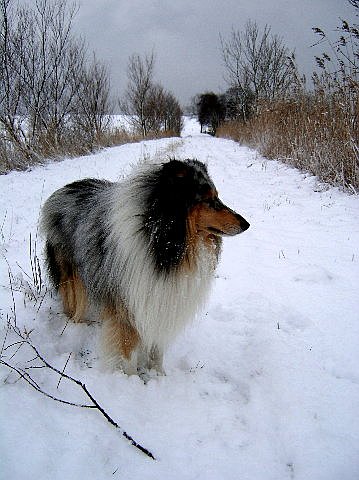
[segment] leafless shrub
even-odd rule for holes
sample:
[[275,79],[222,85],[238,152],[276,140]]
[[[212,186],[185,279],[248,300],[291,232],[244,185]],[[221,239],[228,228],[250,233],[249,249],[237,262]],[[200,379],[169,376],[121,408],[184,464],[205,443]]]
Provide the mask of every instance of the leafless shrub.
[[147,122],[147,134],[153,134],[156,136],[161,136],[161,132],[169,132],[174,135],[180,136],[182,125],[182,111],[177,101],[173,95],[165,90],[161,85],[155,84],[150,90],[148,100],[145,106],[145,115]]

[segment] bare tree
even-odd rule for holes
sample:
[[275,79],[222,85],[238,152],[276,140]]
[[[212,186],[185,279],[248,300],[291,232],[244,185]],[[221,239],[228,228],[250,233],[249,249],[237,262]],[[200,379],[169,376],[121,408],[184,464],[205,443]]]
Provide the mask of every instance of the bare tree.
[[[34,156],[34,145],[38,142],[40,137],[45,137],[56,144],[67,115],[70,114],[72,102],[77,92],[80,79],[75,75],[84,60],[84,47],[71,36],[72,23],[76,10],[75,5],[68,6],[67,1],[53,0],[37,0],[33,8],[26,6],[14,8],[9,0],[1,0],[2,13],[1,64],[3,73],[0,78],[1,103],[0,110],[0,120],[4,129],[19,149],[29,157]],[[26,117],[26,126],[23,124]]]
[[68,120],[73,110],[74,105],[81,83],[81,74],[85,58],[85,48],[84,43],[73,36],[72,31],[73,20],[77,10],[76,5],[60,0],[37,0],[33,10],[25,8],[18,13],[17,36],[21,41],[24,37],[24,32],[31,42],[25,50],[21,59],[25,72],[22,80],[24,84],[23,102],[28,116],[28,135],[30,142],[40,148],[45,154],[57,151],[68,129]]
[[0,134],[4,146],[8,146],[7,140],[27,158],[31,157],[32,153],[26,141],[26,134],[23,121],[24,117],[23,99],[24,93],[24,85],[22,79],[25,74],[25,70],[21,60],[26,46],[24,38],[18,39],[15,33],[14,18],[15,12],[10,0],[1,0],[0,6],[1,10],[0,25]]
[[107,69],[100,63],[94,57],[92,63],[88,66],[84,66],[81,76],[81,81],[77,95],[77,101],[74,108],[74,121],[76,130],[80,130],[86,137],[86,141],[91,149],[96,146],[104,135],[108,128],[110,123],[111,104],[110,97],[110,84]]
[[241,92],[242,100],[247,96],[254,98],[256,102],[261,99],[273,99],[280,95],[285,95],[291,86],[295,78],[293,74],[294,64],[294,53],[289,51],[279,36],[271,33],[271,29],[267,24],[262,32],[255,22],[248,21],[243,32],[232,30],[229,40],[221,39],[222,56],[226,72],[225,78],[229,85]]
[[251,91],[245,91],[240,88],[236,87],[230,87],[223,95],[223,99],[222,101],[225,106],[225,118],[228,120],[236,120],[247,121],[251,116],[253,112],[254,102],[254,97]]
[[180,136],[183,125],[183,120],[182,116],[183,114],[182,109],[176,98],[169,92],[165,92],[165,109],[164,126],[164,130],[172,132],[176,135]]
[[146,126],[147,133],[151,132],[157,135],[164,129],[165,118],[166,112],[166,93],[163,87],[159,84],[152,85],[148,93],[148,97],[145,102],[144,107],[144,114]]
[[203,131],[203,127],[206,125],[211,127],[212,132],[211,132],[214,136],[218,127],[225,117],[225,106],[223,102],[221,97],[212,92],[208,92],[200,95],[197,104],[197,114],[198,118],[201,128],[201,134]]
[[148,122],[146,114],[146,110],[150,95],[153,88],[154,55],[153,51],[150,55],[146,55],[143,59],[139,54],[133,54],[129,59],[127,74],[128,79],[128,83],[123,102],[121,104],[122,109],[126,114],[131,116],[132,122],[136,129],[144,136],[146,136],[149,130]]
[[168,92],[159,84],[153,83],[154,69],[154,56],[153,52],[143,58],[136,54],[132,55],[129,59],[128,70],[128,83],[124,98],[120,105],[124,113],[130,116],[131,121],[136,130],[144,137],[150,133],[156,135],[164,131],[170,131],[179,136],[182,126],[182,111],[180,105],[172,94]]

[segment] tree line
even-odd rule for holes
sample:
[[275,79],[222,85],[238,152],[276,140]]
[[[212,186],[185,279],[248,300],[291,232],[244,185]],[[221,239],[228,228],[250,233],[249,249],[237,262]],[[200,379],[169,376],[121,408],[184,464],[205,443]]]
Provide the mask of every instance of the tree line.
[[182,124],[181,109],[175,97],[161,86],[153,82],[154,64],[154,54],[143,58],[138,55],[130,56],[128,67],[128,88],[122,101],[111,99],[109,73],[105,65],[96,58],[95,54],[90,55],[85,42],[73,34],[73,22],[78,10],[77,5],[63,0],[37,0],[31,4],[16,5],[14,0],[0,0],[0,173],[13,169],[22,169],[47,157],[74,155],[90,152],[101,146],[129,140],[129,133],[111,124],[111,114],[116,106],[121,105],[125,113],[129,114],[133,120],[134,134],[141,136],[156,136],[168,133],[179,135]]
[[[35,0],[31,3],[15,4],[15,0],[0,0],[0,174],[15,168],[22,169],[45,158],[86,153],[105,145],[117,144],[148,136],[179,135],[182,127],[182,110],[175,96],[154,80],[155,55],[130,55],[127,68],[127,88],[121,100],[111,98],[108,68],[93,55],[89,54],[85,42],[73,34],[73,23],[78,7],[66,0]],[[254,21],[248,21],[243,30],[232,29],[228,37],[219,36],[227,88],[223,93],[206,92],[196,95],[194,103],[202,131],[233,138],[256,148],[267,157],[278,158],[318,175],[322,179],[356,192],[359,188],[359,84],[358,71],[359,49],[359,26],[342,19],[337,29],[337,37],[333,42],[319,26],[312,28],[325,52],[315,57],[318,67],[312,76],[311,85],[299,74],[294,52],[287,48],[282,38],[274,33],[268,25],[261,30]],[[112,123],[112,114],[115,106],[129,116],[133,134]],[[348,0],[357,17],[359,10],[359,0]]]

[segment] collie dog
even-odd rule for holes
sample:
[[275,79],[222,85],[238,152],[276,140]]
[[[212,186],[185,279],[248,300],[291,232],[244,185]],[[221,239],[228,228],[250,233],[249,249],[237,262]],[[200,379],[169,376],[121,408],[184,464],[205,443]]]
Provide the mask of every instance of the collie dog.
[[162,164],[146,167],[126,180],[116,183],[95,179],[84,179],[67,185],[53,193],[44,205],[42,213],[42,230],[46,238],[46,258],[49,275],[62,298],[65,313],[75,322],[85,321],[87,309],[94,306],[102,319],[105,352],[110,363],[128,374],[146,375],[152,368],[163,374],[163,352],[169,343],[202,305],[208,292],[218,259],[223,235],[233,236],[246,230],[250,225],[244,218],[223,204],[204,164],[196,160],[181,161],[172,159]]

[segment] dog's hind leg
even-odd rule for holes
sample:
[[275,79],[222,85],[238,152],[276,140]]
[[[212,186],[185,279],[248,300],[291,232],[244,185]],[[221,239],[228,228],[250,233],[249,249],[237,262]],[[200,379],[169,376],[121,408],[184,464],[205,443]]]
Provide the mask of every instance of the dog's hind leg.
[[128,310],[122,305],[115,308],[107,308],[104,310],[103,341],[103,345],[106,359],[106,363],[114,369],[119,368],[128,375],[134,375],[138,373],[138,348],[140,344],[140,338],[136,329],[132,326],[130,322]]
[[52,246],[48,241],[46,244],[46,257],[49,274],[56,288],[60,293],[63,303],[64,312],[72,321],[77,322],[84,321],[84,316],[86,312],[88,304],[87,293],[84,285],[76,270],[76,268],[73,264],[61,250],[60,248]]
[[82,281],[79,276],[75,273],[72,277],[69,277],[61,284],[59,289],[63,299],[64,309],[65,313],[70,317],[72,321],[76,323],[84,321],[84,317],[87,309],[88,304],[87,293]]

